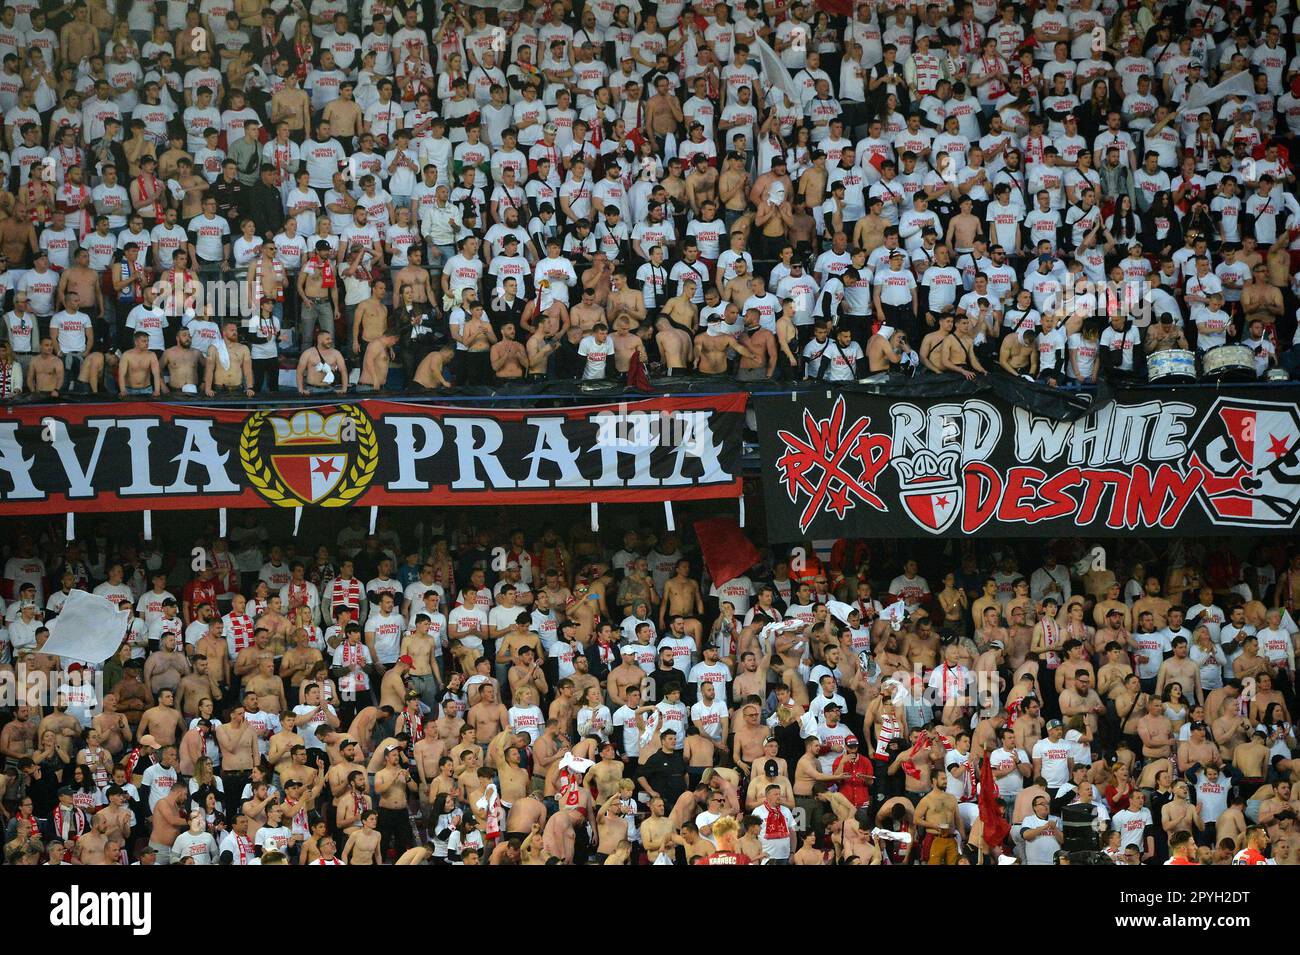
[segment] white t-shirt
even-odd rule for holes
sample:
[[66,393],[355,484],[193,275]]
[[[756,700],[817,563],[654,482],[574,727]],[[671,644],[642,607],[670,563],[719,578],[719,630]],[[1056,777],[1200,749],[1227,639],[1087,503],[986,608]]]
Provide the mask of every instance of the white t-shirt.
[[513,705],[508,712],[508,719],[511,730],[517,733],[526,732],[530,737],[530,742],[535,743],[545,727],[545,717],[541,709],[536,706],[522,707]]
[[400,613],[396,611],[386,615],[378,612],[372,612],[365,625],[364,633],[372,635],[375,653],[379,663],[385,666],[391,666],[397,662],[403,630],[403,622]]
[[[1025,857],[1027,865],[1053,865],[1055,853],[1061,848],[1061,844],[1049,836],[1043,836],[1032,841],[1025,841]],[[1050,823],[1056,823],[1057,831],[1061,831],[1061,822],[1058,817],[1050,816],[1045,819],[1041,819],[1035,815],[1030,815],[1024,819],[1020,826],[1022,833],[1045,827]]]
[[178,836],[172,847],[174,858],[178,860],[189,857],[195,865],[212,865],[217,852],[217,845],[212,835],[206,831],[196,834],[186,831]]
[[733,604],[733,609],[735,614],[742,617],[748,612],[753,590],[752,580],[743,575],[722,583],[715,583],[710,591],[710,596],[715,597],[721,602],[727,601]]
[[903,599],[909,614],[919,608],[921,601],[932,592],[926,579],[918,575],[911,578],[901,575],[891,582],[889,592]]
[[[1025,751],[1019,748],[1009,751],[1004,748],[999,748],[992,753],[990,757],[992,770],[997,771],[1009,768],[1015,769],[1020,763],[1029,764],[1030,760]],[[1021,792],[1024,786],[1024,779],[1020,771],[1014,771],[995,780],[1000,795],[1004,797],[1013,797]]]
[[594,335],[588,335],[579,343],[578,354],[586,359],[583,372],[583,380],[596,380],[606,378],[609,361],[615,356],[615,349],[612,339],[607,336],[603,343],[598,341]]
[[141,784],[149,790],[149,805],[151,811],[155,808],[159,801],[166,796],[177,783],[178,775],[176,767],[168,769],[163,767],[159,762],[144,771]]
[[486,634],[488,620],[487,613],[478,607],[467,607],[462,605],[455,608],[448,614],[448,629],[458,628],[462,630],[469,628],[480,636],[469,635],[460,637],[462,645],[468,648],[481,650],[483,646],[481,635]]
[[639,756],[639,744],[640,732],[636,724],[635,711],[625,704],[613,713],[611,721],[612,727],[621,728],[623,735],[623,754],[634,757]]
[[759,837],[762,847],[767,858],[775,860],[789,859],[791,852],[791,848],[789,834],[794,832],[794,822],[793,815],[787,807],[783,806],[777,807],[783,817],[787,834],[778,838],[767,838],[769,814],[776,811],[769,809],[766,803],[762,803],[750,813],[760,820]]
[[1049,788],[1055,789],[1066,785],[1070,781],[1069,760],[1071,753],[1071,744],[1063,737],[1059,741],[1053,742],[1045,737],[1035,744],[1032,751],[1033,758],[1041,761],[1041,776]]
[[254,839],[255,846],[261,847],[264,854],[271,852],[284,852],[289,844],[292,834],[289,828],[283,826],[275,827],[263,826],[258,831]]
[[1149,809],[1145,807],[1138,811],[1126,809],[1115,813],[1112,819],[1112,826],[1121,833],[1121,843],[1124,848],[1133,847],[1143,849],[1145,844],[1144,835],[1147,828],[1153,825],[1153,819]]
[[700,724],[703,735],[716,742],[722,742],[722,721],[728,717],[728,708],[720,698],[716,698],[711,705],[706,705],[702,700],[697,702],[691,707],[690,714],[691,720]]
[[[327,723],[323,718],[318,718],[309,723],[304,721],[305,715],[313,712],[316,708],[304,703],[294,707],[293,713],[298,717],[296,728],[304,740],[304,745],[309,749],[325,749],[324,744],[316,737],[316,732],[319,727]],[[337,715],[333,706],[326,703],[326,707],[330,713]]]

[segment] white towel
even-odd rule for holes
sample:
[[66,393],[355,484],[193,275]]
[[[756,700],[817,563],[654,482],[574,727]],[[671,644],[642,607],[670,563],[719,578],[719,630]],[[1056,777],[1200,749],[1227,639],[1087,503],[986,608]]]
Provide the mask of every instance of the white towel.
[[217,351],[219,361],[223,370],[229,370],[230,366],[230,357],[228,347],[223,337],[216,339],[214,346]]

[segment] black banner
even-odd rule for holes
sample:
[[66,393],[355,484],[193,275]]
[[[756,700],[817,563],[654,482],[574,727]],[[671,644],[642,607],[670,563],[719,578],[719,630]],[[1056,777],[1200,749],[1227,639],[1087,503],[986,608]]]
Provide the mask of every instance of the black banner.
[[769,536],[775,543],[841,537],[965,536],[1055,536],[1063,534],[1257,534],[1293,530],[1300,510],[1300,418],[1296,388],[1245,386],[1221,389],[1121,390],[1099,399],[1087,414],[1058,391],[1056,400],[1035,387],[1021,399],[990,387],[969,386],[955,395],[809,391],[755,398]]

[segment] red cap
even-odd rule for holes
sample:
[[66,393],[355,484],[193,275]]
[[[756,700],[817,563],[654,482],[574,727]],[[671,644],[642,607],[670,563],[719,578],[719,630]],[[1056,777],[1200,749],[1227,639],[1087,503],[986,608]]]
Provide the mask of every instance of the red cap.
[[399,658],[398,662],[404,664],[408,666],[414,666],[414,661],[412,657],[408,655],[404,655]]
[[83,668],[82,664],[75,662],[70,664],[67,668],[67,672],[81,671]]

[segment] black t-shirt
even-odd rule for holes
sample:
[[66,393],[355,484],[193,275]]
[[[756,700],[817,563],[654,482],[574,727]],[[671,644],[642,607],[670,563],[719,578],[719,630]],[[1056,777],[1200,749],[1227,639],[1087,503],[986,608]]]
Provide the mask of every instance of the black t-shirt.
[[676,801],[685,790],[686,786],[684,777],[687,767],[683,754],[678,750],[667,753],[660,750],[649,757],[642,767],[642,774],[654,790],[660,794],[665,801],[665,810],[670,813]]
[[685,694],[687,680],[682,671],[675,667],[671,667],[665,670],[657,668],[648,676],[653,686],[653,701],[657,702],[664,699],[667,686],[673,683],[679,684]]

